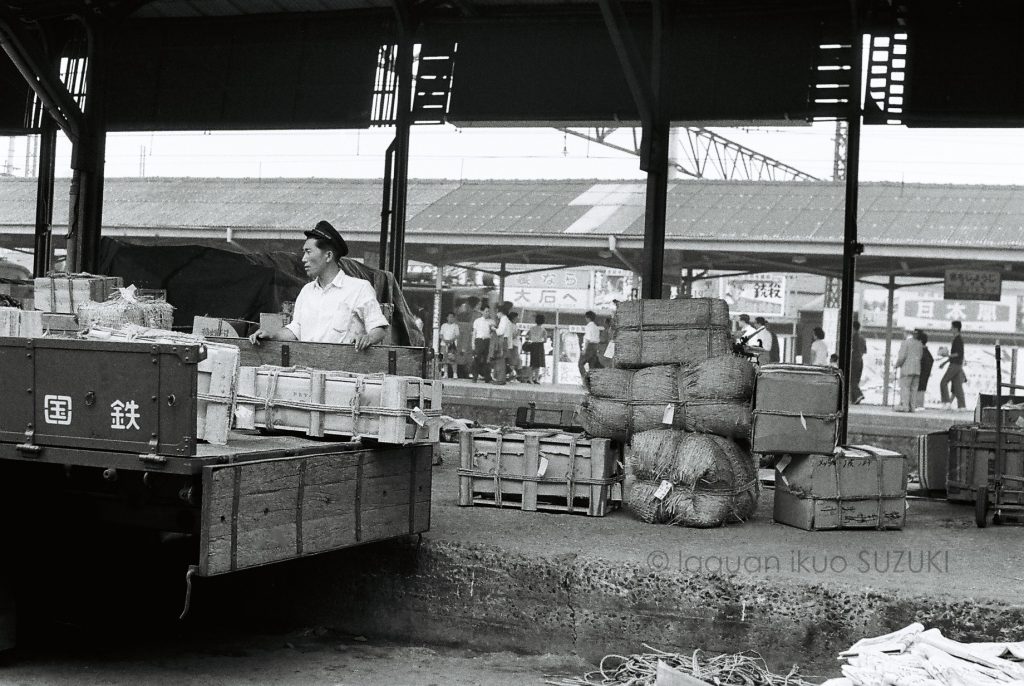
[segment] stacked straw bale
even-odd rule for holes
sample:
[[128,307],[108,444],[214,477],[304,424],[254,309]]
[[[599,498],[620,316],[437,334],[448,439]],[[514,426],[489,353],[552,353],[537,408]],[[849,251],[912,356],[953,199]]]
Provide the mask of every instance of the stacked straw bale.
[[589,394],[581,404],[579,416],[585,429],[590,435],[626,441],[632,434],[659,428],[675,427],[695,432],[710,433],[741,440],[748,440],[751,422],[750,401],[754,377],[752,365],[745,359],[730,354],[709,358],[692,364],[655,366],[636,370],[622,369],[597,369],[588,373],[584,381]]
[[759,489],[756,469],[749,453],[729,439],[714,435],[662,429],[639,433],[634,436],[628,466],[635,480],[628,492],[626,507],[642,521],[694,527],[711,527],[747,520],[756,511]]
[[694,362],[728,353],[732,347],[728,305],[724,300],[708,298],[685,298],[669,300],[637,300],[624,302],[618,305],[615,317],[615,366],[621,368],[640,368],[658,365]]
[[136,296],[134,285],[127,288],[117,289],[105,302],[88,302],[78,307],[78,321],[83,328],[101,327],[115,329],[130,325],[140,326],[152,329],[171,330],[173,323],[173,307],[164,300],[146,296]]
[[751,426],[754,371],[748,359],[733,355],[727,302],[716,299],[691,299],[632,301],[620,304],[616,313],[615,368],[589,371],[584,380],[588,392],[579,409],[581,424],[590,435],[632,442],[632,456],[626,467],[632,482],[626,506],[643,521],[705,528],[748,519],[756,508],[759,490],[756,467],[748,451]]

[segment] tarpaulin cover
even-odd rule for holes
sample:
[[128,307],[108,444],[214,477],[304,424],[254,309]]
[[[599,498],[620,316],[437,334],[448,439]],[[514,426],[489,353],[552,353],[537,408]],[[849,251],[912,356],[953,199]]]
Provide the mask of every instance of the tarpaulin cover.
[[[168,301],[175,307],[174,327],[190,331],[195,315],[258,322],[260,313],[280,312],[283,301],[294,301],[307,279],[298,255],[283,252],[257,253],[232,245],[216,248],[201,245],[170,243],[143,246],[103,237],[100,248],[99,273],[122,277],[125,284],[133,284],[139,289],[166,289]],[[371,281],[380,303],[394,303],[395,311],[390,332],[392,345],[423,345],[423,336],[414,325],[414,319],[391,273],[370,268],[352,260],[344,259],[341,266],[347,274]]]

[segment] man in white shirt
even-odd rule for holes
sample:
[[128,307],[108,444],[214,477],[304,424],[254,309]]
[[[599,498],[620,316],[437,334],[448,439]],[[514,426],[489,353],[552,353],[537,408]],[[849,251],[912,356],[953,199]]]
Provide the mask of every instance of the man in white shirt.
[[601,329],[596,322],[596,314],[592,311],[588,311],[584,314],[587,321],[584,332],[583,343],[583,349],[578,364],[581,379],[585,378],[587,367],[584,365],[589,365],[590,370],[601,368],[603,367],[599,355],[600,335]]
[[303,245],[302,260],[306,273],[314,280],[304,286],[296,300],[292,322],[275,333],[259,330],[249,338],[254,345],[265,339],[354,344],[358,351],[379,343],[385,338],[388,322],[381,310],[372,286],[365,280],[348,276],[341,271],[338,260],[349,252],[345,241],[329,222],[320,221],[313,230],[303,232],[307,238]]
[[474,369],[476,381],[490,381],[490,369],[488,359],[491,333],[494,327],[494,323],[490,316],[489,308],[484,307],[477,318],[473,322]]
[[506,383],[507,365],[511,357],[512,349],[514,345],[515,328],[508,316],[513,303],[506,301],[499,308],[500,316],[495,333],[501,342],[502,348],[499,354],[490,354],[493,360],[492,377],[493,383],[501,385]]

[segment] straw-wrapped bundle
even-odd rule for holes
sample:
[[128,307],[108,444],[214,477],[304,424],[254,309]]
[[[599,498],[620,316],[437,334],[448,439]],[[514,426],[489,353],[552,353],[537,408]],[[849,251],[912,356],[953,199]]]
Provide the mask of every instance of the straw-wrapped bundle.
[[675,427],[700,432],[706,432],[743,440],[749,439],[751,420],[750,396],[753,380],[753,370],[749,362],[732,355],[724,355],[686,366],[664,365],[635,370],[617,369],[600,369],[587,373],[584,382],[590,394],[581,404],[579,411],[582,426],[590,435],[626,441],[632,434],[659,428]]
[[598,369],[587,373],[584,382],[590,394],[580,405],[579,415],[583,428],[592,436],[626,441],[634,433],[663,427],[667,407],[675,407],[678,400],[677,366],[665,365],[636,370],[618,369]]
[[[751,456],[730,440],[714,435],[688,433],[676,430],[659,430],[637,434],[633,440],[633,448],[628,467],[636,480],[629,491],[626,506],[644,522],[699,527],[719,526],[734,521],[742,521],[750,517],[756,509],[759,486]],[[670,482],[671,488],[659,498],[657,494],[663,482]]]
[[707,298],[687,298],[671,300],[639,300],[623,302],[618,306],[615,317],[615,366],[622,368],[633,368],[669,364],[695,362],[730,352],[732,345],[729,324],[729,307],[723,300]]
[[748,400],[752,397],[755,375],[753,366],[748,359],[732,354],[712,357],[700,362],[682,365],[678,373],[678,395],[680,399],[737,399]]
[[102,327],[117,329],[130,324],[155,329],[171,330],[173,323],[173,307],[165,301],[145,296],[136,296],[134,285],[115,291],[106,302],[89,302],[78,306],[78,321],[83,328]]

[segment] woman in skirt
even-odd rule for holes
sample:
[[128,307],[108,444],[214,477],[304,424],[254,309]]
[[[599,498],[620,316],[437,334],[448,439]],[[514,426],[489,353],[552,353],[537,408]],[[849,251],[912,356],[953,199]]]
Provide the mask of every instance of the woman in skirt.
[[535,325],[528,329],[525,348],[530,354],[530,365],[529,374],[525,380],[530,383],[539,384],[541,371],[545,366],[545,346],[547,339],[547,332],[544,327],[545,317],[539,313],[535,318]]

